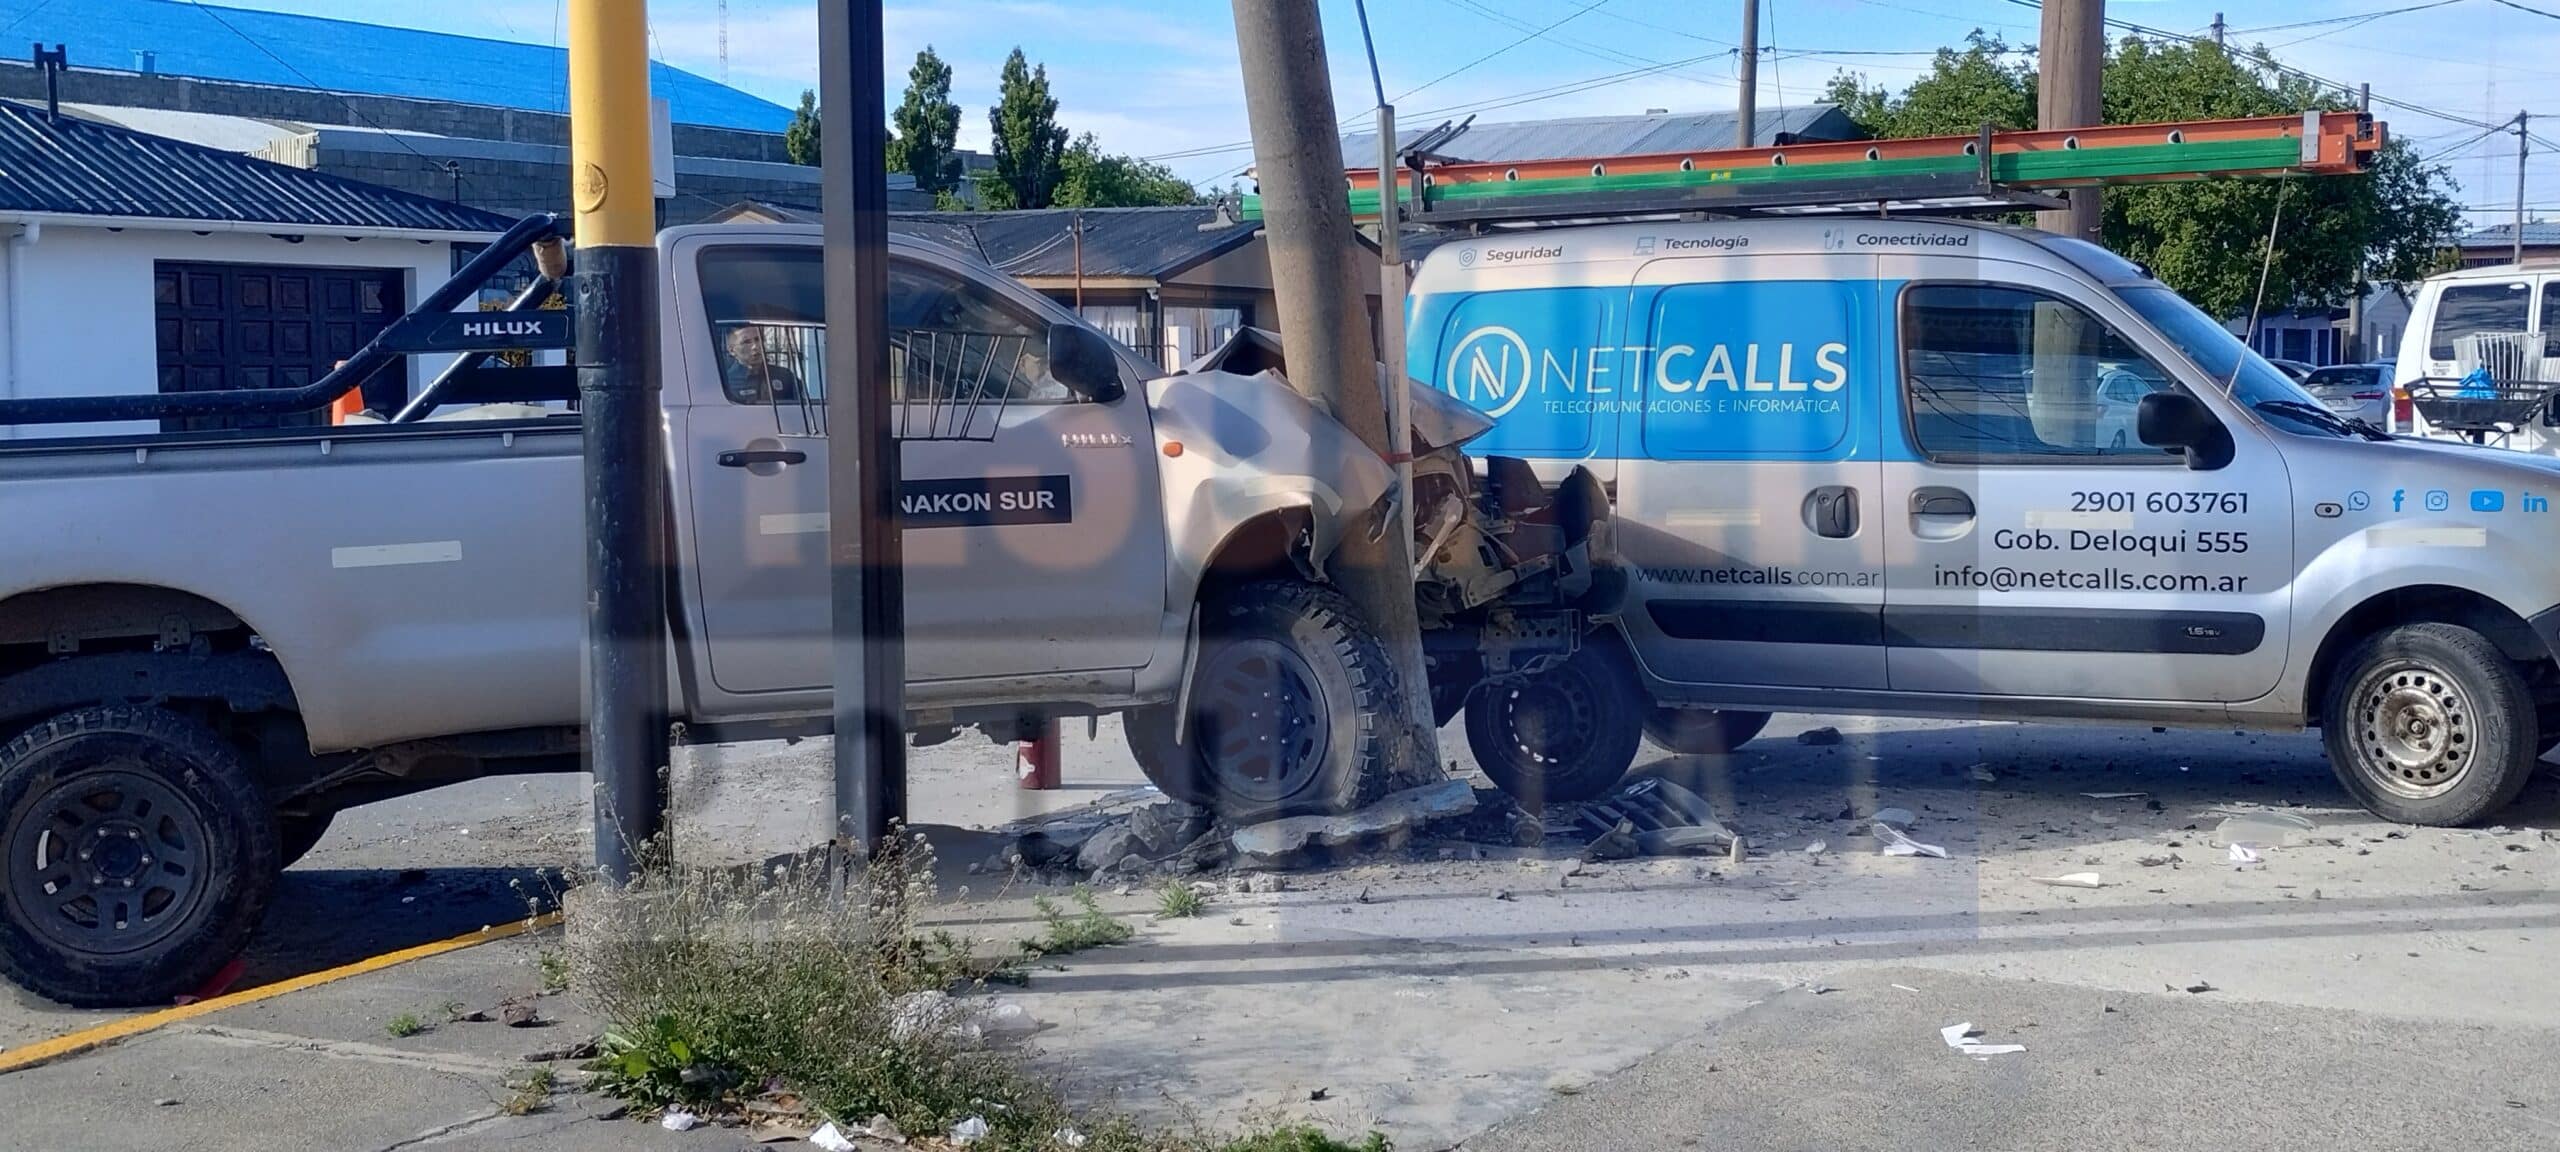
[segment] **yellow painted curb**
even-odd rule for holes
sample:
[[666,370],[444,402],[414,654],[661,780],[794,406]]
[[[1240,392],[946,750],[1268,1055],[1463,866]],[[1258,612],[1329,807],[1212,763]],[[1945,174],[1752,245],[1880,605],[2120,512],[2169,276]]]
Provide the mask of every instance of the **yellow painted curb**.
[[0,1052],[0,1074],[18,1071],[198,1017],[410,962],[501,940],[561,923],[561,913],[552,912],[377,956],[242,991],[132,1017],[13,1049]]

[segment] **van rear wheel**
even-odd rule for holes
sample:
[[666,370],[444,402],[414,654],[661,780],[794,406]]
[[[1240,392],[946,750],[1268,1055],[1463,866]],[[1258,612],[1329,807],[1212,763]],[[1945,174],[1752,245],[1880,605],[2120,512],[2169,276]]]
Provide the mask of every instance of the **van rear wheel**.
[[2530,779],[2542,744],[2536,707],[2520,671],[2482,634],[2456,624],[2424,623],[2395,627],[2366,638],[2345,656],[2331,682],[2322,713],[2323,740],[2332,766],[2347,789],[2371,812],[2397,822],[2434,826],[2460,826],[2475,823],[2507,805]]

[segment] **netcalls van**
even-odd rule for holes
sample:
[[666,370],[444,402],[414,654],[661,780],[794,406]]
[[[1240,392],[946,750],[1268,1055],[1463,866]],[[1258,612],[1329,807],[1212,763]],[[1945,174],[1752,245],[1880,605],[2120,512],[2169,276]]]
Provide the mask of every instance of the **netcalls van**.
[[1550,481],[1585,467],[1612,493],[1627,592],[1592,645],[1562,668],[1475,694],[1468,707],[1469,739],[1488,771],[1570,797],[1607,784],[1555,750],[1557,725],[1635,727],[1676,752],[1726,751],[1758,733],[1770,710],[2322,730],[2336,773],[2367,808],[2396,821],[2456,826],[2507,805],[2560,733],[2560,461],[2387,436],[2344,421],[2139,267],[2086,242],[1961,221],[1800,220],[1605,226],[1478,236],[1441,245],[1422,265],[1409,304],[1409,372],[1498,418],[1477,450],[1521,459]]

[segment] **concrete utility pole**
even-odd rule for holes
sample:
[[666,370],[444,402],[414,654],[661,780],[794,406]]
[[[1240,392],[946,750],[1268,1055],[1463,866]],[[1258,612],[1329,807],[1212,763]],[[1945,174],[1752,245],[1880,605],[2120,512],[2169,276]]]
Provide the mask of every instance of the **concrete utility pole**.
[[1739,61],[1736,146],[1744,149],[1755,146],[1759,0],[1744,0],[1742,7],[1742,30]]
[[[2101,76],[2104,54],[2104,0],[2044,0],[2039,49],[2039,129],[2051,130],[2093,126],[2102,123]],[[2047,231],[2096,243],[2101,239],[2101,191],[2095,187],[2067,189],[2069,208],[2038,212],[2038,226]]]
[[887,192],[882,0],[820,0],[824,285],[828,339],[825,348],[833,663],[833,709],[836,833],[875,851],[906,814],[902,546],[895,503],[901,476],[899,446],[890,433]]
[[573,205],[576,213],[575,348],[583,428],[587,585],[585,684],[586,760],[594,779],[595,850],[598,869],[613,883],[625,882],[660,851],[667,800],[667,679],[665,468],[657,355],[657,273],[645,0],[571,0],[567,14]]
[[[1342,153],[1317,0],[1232,0],[1282,337],[1291,384],[1387,460],[1410,453],[1410,443],[1391,443],[1377,376],[1362,279],[1355,259]],[[1411,539],[1391,524],[1374,538],[1366,528],[1347,532],[1332,560],[1333,578],[1389,648],[1397,669],[1406,721],[1406,737],[1390,746],[1389,764],[1396,783],[1428,781],[1440,771],[1412,582]],[[1403,365],[1390,364],[1387,375],[1392,387],[1404,386]]]
[[2215,12],[2211,27],[2212,38],[2217,48],[2225,47],[2226,26],[2223,13]]
[[2519,110],[2515,118],[2515,127],[2518,138],[2516,189],[2511,256],[2512,263],[2521,264],[2523,259],[2526,190],[2526,169],[2529,152],[2529,112]]

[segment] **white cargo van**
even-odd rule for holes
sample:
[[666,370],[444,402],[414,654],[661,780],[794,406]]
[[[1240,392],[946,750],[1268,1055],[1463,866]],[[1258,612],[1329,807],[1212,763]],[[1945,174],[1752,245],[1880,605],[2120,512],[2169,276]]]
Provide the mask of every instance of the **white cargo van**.
[[1539,683],[1480,693],[1469,703],[1470,740],[1496,774],[1536,770],[1504,734],[1521,710],[1635,724],[1675,751],[1718,751],[1750,739],[1772,710],[2321,729],[2338,776],[2367,807],[2397,821],[2455,825],[2483,818],[2515,796],[2560,728],[2558,461],[2387,436],[2337,416],[2142,269],[2090,244],[1985,224],[1833,218],[1499,232],[1444,244],[1424,262],[1409,300],[1409,372],[1498,418],[1479,451],[1527,459],[1549,479],[1585,467],[1614,495],[1616,543],[1630,571],[1612,633]]
[[[2406,429],[2415,435],[2560,456],[2560,415],[2544,393],[2560,386],[2560,282],[2560,265],[2531,263],[2467,269],[2428,278],[2416,291],[2393,377],[2395,394],[2415,397]],[[2463,381],[2481,368],[2495,381],[2489,403],[2462,403]],[[2434,395],[2456,402],[2450,405],[2429,402]]]

